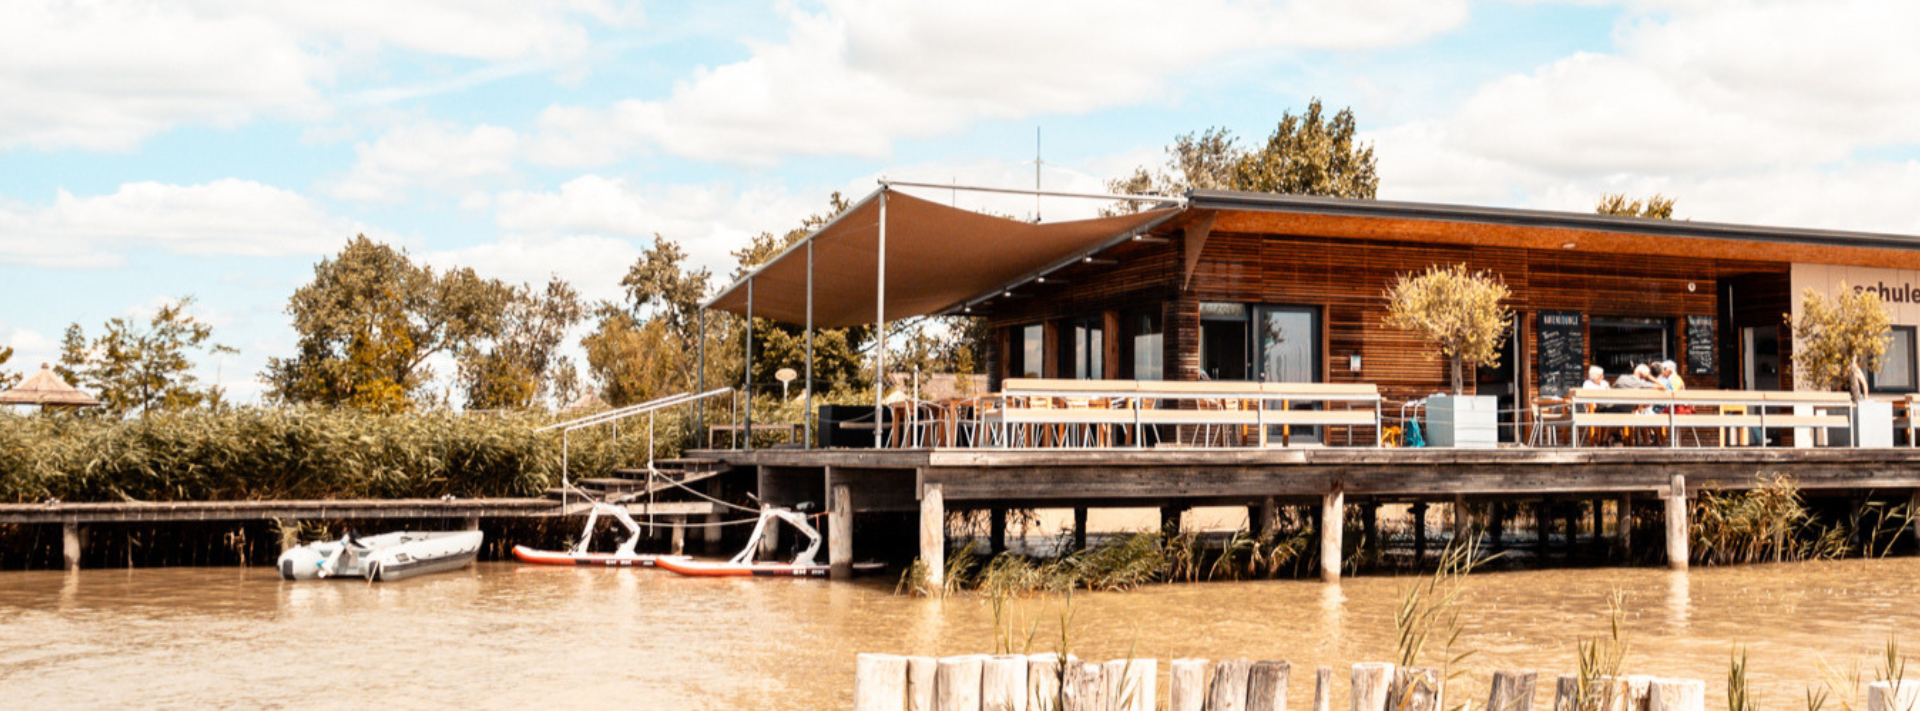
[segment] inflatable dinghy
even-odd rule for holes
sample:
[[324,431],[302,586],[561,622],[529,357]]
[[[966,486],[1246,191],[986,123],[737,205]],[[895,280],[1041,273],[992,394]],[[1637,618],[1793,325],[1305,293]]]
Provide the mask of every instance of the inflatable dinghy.
[[392,581],[462,568],[473,562],[483,542],[482,531],[413,532],[395,532],[365,537],[348,534],[337,541],[321,541],[292,548],[282,554],[277,568],[284,579],[293,580],[346,577],[378,581]]

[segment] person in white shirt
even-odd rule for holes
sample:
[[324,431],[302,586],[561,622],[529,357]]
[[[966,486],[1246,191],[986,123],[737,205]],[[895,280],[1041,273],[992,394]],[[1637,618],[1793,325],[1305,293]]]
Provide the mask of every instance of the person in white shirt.
[[1605,377],[1603,367],[1596,365],[1592,365],[1588,370],[1588,379],[1583,383],[1582,388],[1591,389],[1608,389],[1609,385]]

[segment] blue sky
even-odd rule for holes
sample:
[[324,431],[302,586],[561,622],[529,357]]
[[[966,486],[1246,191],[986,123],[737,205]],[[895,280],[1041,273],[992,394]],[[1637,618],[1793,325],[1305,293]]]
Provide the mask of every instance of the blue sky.
[[[194,294],[220,340],[241,350],[202,366],[242,400],[257,396],[264,360],[293,350],[283,306],[316,262],[362,231],[439,267],[461,265],[519,283],[560,275],[592,298],[616,298],[618,278],[658,233],[678,240],[716,273],[752,233],[787,230],[837,191],[864,195],[879,177],[1029,187],[1036,127],[1043,133],[1047,187],[1088,191],[1140,164],[1158,164],[1172,136],[1224,125],[1250,145],[1313,97],[1352,108],[1379,158],[1382,198],[1586,211],[1601,192],[1668,193],[1690,219],[1920,234],[1920,42],[1920,4],[1901,2],[1302,0],[1281,3],[1080,1],[677,3],[343,0],[265,8],[232,0],[166,2],[23,0],[0,28],[0,332],[21,370],[51,359],[65,325],[147,313],[163,299]],[[1032,201],[961,197],[962,204],[1027,215]],[[1043,207],[1049,220],[1087,214],[1094,206],[1061,200]]]

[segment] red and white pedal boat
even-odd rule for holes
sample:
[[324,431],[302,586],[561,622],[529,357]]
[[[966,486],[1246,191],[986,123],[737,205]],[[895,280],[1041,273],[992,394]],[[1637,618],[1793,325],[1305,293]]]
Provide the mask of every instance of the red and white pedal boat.
[[552,551],[536,549],[517,544],[512,552],[520,562],[543,565],[569,565],[619,567],[656,567],[661,559],[690,561],[692,557],[681,555],[625,553],[586,553],[571,551]]
[[[826,577],[831,566],[814,562],[822,538],[804,515],[783,508],[763,507],[760,516],[745,548],[728,561],[703,561],[686,558],[657,558],[654,563],[657,567],[690,577]],[[752,557],[759,550],[769,522],[776,525],[783,520],[809,539],[809,545],[790,562],[755,562]],[[864,562],[851,565],[856,574],[883,570],[884,564],[876,562]]]

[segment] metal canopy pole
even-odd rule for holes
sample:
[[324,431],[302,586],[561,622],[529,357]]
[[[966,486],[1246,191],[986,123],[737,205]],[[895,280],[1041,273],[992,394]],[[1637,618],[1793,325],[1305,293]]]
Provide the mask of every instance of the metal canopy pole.
[[885,369],[886,326],[885,311],[885,275],[887,214],[887,199],[890,189],[883,187],[878,200],[878,232],[876,256],[877,274],[877,292],[876,309],[877,329],[875,355],[875,398],[874,419],[875,431],[874,445],[876,449],[882,448],[884,439],[882,427],[886,376]]
[[[698,327],[696,391],[706,392],[705,382],[706,366],[705,352],[706,338],[706,318],[707,310],[703,307],[698,310]],[[702,431],[706,426],[706,419],[704,415],[704,398],[696,406],[695,431],[693,435],[696,441],[704,441],[706,448],[711,448],[711,430]]]
[[[753,315],[754,279],[749,278],[747,282],[747,296],[744,370],[745,374],[744,413],[742,430],[735,433],[736,447],[751,450],[752,404],[754,380],[752,363],[754,322]],[[743,446],[737,444],[742,434],[745,434],[745,442]]]
[[814,251],[812,239],[807,241],[806,248],[807,252],[805,345],[806,351],[804,404],[802,414],[804,426],[803,448],[811,449],[813,445],[814,427],[813,410],[814,362],[813,298],[814,262]]

